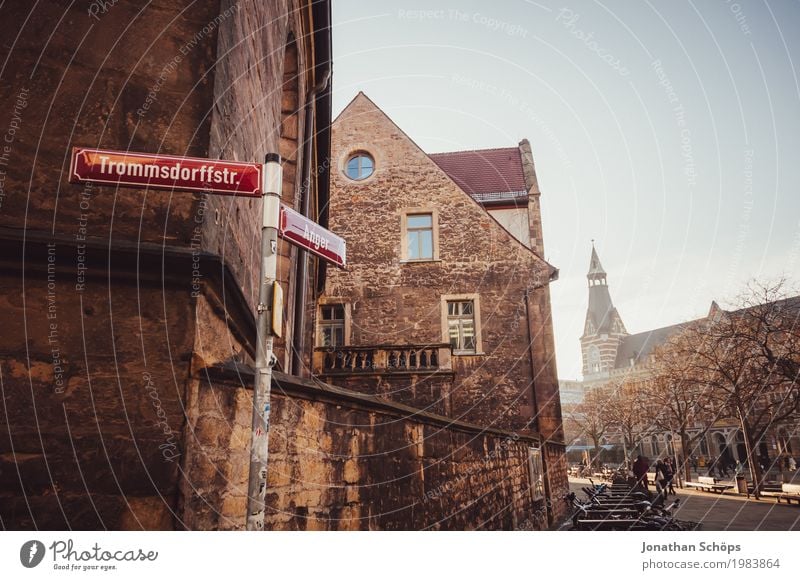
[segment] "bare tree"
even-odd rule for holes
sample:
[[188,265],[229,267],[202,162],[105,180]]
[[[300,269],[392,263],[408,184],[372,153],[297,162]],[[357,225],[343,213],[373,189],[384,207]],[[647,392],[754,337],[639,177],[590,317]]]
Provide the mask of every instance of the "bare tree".
[[743,435],[749,467],[754,484],[755,497],[759,498],[764,476],[755,449],[771,428],[797,414],[800,407],[800,387],[797,382],[800,363],[800,298],[787,299],[785,295],[786,281],[781,280],[771,284],[752,282],[738,300],[739,309],[729,311],[719,310],[708,318],[686,326],[679,336],[680,346],[675,354],[684,357],[683,378],[689,385],[704,386],[716,407],[739,421]]
[[721,315],[719,323],[722,328],[722,334],[735,351],[744,352],[750,364],[748,371],[751,381],[749,388],[726,391],[726,402],[736,413],[741,423],[757,497],[762,482],[761,465],[756,459],[756,448],[768,432],[790,418],[796,419],[800,408],[800,297],[787,298],[786,291],[788,284],[785,278],[774,282],[751,281],[738,300],[739,310]]
[[697,329],[686,326],[682,331],[672,336],[653,353],[655,361],[653,372],[649,380],[643,383],[641,390],[646,401],[642,408],[647,422],[657,429],[677,434],[681,443],[683,464],[677,467],[682,470],[686,481],[691,481],[689,458],[696,446],[705,435],[715,419],[711,389],[705,381],[705,375],[692,365],[693,355],[696,349],[704,345],[706,337]]
[[625,459],[626,463],[639,444],[652,430],[652,424],[648,422],[648,417],[643,411],[647,402],[647,394],[642,388],[642,383],[636,377],[624,376],[611,382],[608,387],[610,398],[608,402],[608,409],[611,429],[619,433],[625,448]]
[[592,441],[594,448],[594,455],[592,459],[593,464],[600,455],[603,437],[608,434],[611,423],[611,417],[609,412],[610,404],[610,397],[608,391],[600,386],[587,391],[582,402],[575,406],[575,410],[570,416],[570,421],[584,434]]

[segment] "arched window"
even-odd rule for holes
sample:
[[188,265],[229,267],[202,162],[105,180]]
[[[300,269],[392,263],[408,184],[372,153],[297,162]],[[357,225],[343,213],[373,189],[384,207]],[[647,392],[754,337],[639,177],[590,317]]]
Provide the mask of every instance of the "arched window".
[[588,366],[589,372],[599,372],[601,369],[601,361],[599,348],[593,345],[588,348]]

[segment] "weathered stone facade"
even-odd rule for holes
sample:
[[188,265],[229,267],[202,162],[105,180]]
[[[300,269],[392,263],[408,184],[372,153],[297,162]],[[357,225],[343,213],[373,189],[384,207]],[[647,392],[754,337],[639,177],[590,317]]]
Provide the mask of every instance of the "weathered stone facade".
[[[290,376],[278,375],[273,391],[274,427],[270,435],[270,459],[267,527],[273,529],[307,530],[474,529],[540,529],[547,524],[543,502],[532,502],[527,452],[538,440],[517,433],[476,427],[381,399]],[[199,382],[199,404],[206,421],[214,422],[203,430],[203,456],[219,458],[217,470],[209,463],[206,480],[197,482],[206,502],[193,512],[191,527],[241,529],[244,524],[241,510],[247,483],[247,453],[239,445],[239,438],[249,430],[250,393],[248,368],[208,368],[207,379]]]
[[[348,242],[348,271],[330,272],[321,304],[346,304],[349,344],[334,350],[347,368],[324,368],[325,349],[318,348],[317,371],[326,380],[349,388],[375,393],[423,409],[433,408],[457,419],[480,425],[542,435],[553,448],[547,468],[552,496],[566,487],[557,450],[564,454],[548,286],[556,271],[531,248],[542,248],[540,215],[531,217],[532,244],[522,244],[459,186],[367,97],[360,93],[333,123],[330,226]],[[427,346],[448,342],[446,301],[465,297],[475,304],[476,352],[448,355],[449,365],[406,369],[412,356],[419,358]],[[435,225],[433,260],[413,261],[404,258],[403,220],[408,213],[432,214]],[[364,152],[374,158],[374,172],[364,180],[351,180],[345,173],[345,165],[354,152]],[[386,351],[405,363],[377,369],[372,361]],[[528,182],[537,199],[529,211],[535,214],[539,209],[535,173],[531,170]],[[356,349],[374,347],[363,364]]]
[[[74,145],[261,162],[265,153],[279,151],[284,157],[284,202],[297,207],[302,184],[304,122],[309,89],[324,78],[330,55],[329,6],[326,2],[225,0],[197,4],[160,0],[143,6],[129,2],[101,3],[85,1],[4,4],[0,10],[0,30],[14,41],[6,47],[7,65],[0,76],[3,111],[14,112],[0,122],[13,128],[13,138],[0,161],[3,179],[0,200],[0,302],[6,327],[0,339],[5,356],[0,368],[4,409],[0,439],[0,521],[3,528],[86,529],[166,529],[190,527],[200,498],[192,489],[206,476],[187,460],[211,420],[184,412],[194,405],[196,368],[205,368],[204,357],[247,359],[253,353],[254,327],[252,315],[260,200],[204,196],[190,193],[68,184],[69,151]],[[297,252],[281,242],[279,272],[287,297],[285,339],[277,344],[280,367],[287,368],[294,307],[290,285]],[[330,100],[324,85],[313,101],[316,111],[315,138],[308,164],[327,157]],[[315,170],[308,189],[313,217],[327,178]],[[235,441],[244,449],[249,445],[249,432]]]

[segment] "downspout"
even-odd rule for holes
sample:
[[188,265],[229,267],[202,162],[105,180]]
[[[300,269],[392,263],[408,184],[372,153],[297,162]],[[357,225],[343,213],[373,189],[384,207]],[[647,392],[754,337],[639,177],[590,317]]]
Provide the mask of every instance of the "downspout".
[[533,336],[530,306],[530,289],[526,289],[524,294],[526,318],[528,334],[528,346],[531,374],[531,381],[530,385],[531,391],[531,406],[533,410],[535,422],[535,431],[540,434],[539,421],[539,409],[535,391],[536,375],[536,369],[533,350]]
[[535,422],[535,429],[539,437],[545,490],[545,510],[548,526],[551,526],[554,522],[554,516],[551,505],[554,503],[551,493],[551,487],[549,478],[548,467],[545,450],[545,442],[542,436],[539,426],[539,410],[535,387],[536,381],[536,368],[533,347],[533,333],[531,316],[530,299],[531,289],[527,288],[524,293],[526,320],[528,332],[528,349],[531,372],[531,381],[530,385],[531,395],[531,405],[533,410]]
[[[304,347],[304,340],[305,314],[307,295],[308,256],[305,250],[298,249],[295,280],[294,319],[292,338],[291,367],[291,374],[298,376],[303,376],[302,370]],[[303,178],[300,194],[300,211],[304,217],[309,217],[310,209],[310,199],[312,159],[311,158],[314,140],[315,102],[317,95],[327,87],[331,74],[331,69],[329,65],[320,81],[308,92],[305,105],[304,143],[303,162]]]

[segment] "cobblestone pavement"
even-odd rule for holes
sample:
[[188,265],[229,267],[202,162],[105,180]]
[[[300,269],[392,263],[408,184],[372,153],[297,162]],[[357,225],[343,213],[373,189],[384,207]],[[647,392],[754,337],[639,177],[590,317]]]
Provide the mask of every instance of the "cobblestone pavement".
[[[701,531],[736,530],[740,531],[755,530],[783,531],[794,530],[800,531],[800,506],[796,502],[790,505],[784,503],[778,504],[774,498],[768,498],[757,500],[731,494],[720,495],[707,492],[678,489],[678,497],[682,502],[676,514],[677,519],[701,522]],[[581,487],[588,485],[588,480],[570,478],[570,489],[576,492],[580,498],[585,498],[584,493],[580,491]],[[670,496],[668,501],[672,501],[674,496]]]

